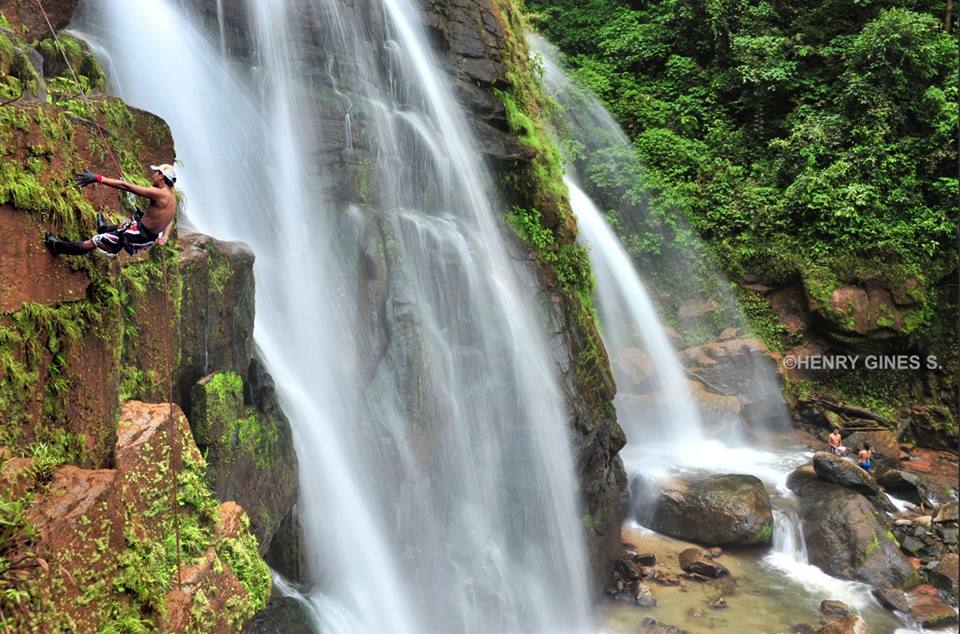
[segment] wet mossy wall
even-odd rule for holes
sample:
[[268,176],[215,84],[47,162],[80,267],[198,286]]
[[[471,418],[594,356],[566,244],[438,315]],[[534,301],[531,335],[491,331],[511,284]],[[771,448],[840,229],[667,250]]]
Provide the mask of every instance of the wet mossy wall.
[[[171,588],[176,549],[169,495],[168,449],[161,438],[150,482],[137,482],[137,496],[145,506],[124,508],[122,543],[113,544],[118,518],[89,519],[89,529],[82,529],[76,558],[63,557],[54,568],[39,553],[46,547],[29,519],[32,504],[50,495],[50,485],[75,465],[86,475],[113,472],[120,402],[131,398],[166,402],[180,359],[177,336],[183,290],[177,248],[157,247],[147,254],[110,260],[96,256],[51,258],[40,242],[46,228],[68,239],[84,239],[95,233],[97,209],[116,222],[130,215],[136,200],[105,187],[78,188],[73,181],[74,172],[89,170],[147,185],[146,165],[175,160],[170,128],[159,118],[102,95],[104,76],[84,43],[67,36],[60,39],[76,78],[64,63],[60,49],[52,40],[24,41],[32,29],[0,19],[0,332],[0,526],[0,618],[12,630],[135,632],[155,630],[163,617],[165,593]],[[244,515],[242,529],[229,536],[216,535],[218,504],[206,482],[203,456],[187,453],[179,480],[181,552],[186,565],[215,549],[217,566],[226,565],[236,574],[246,593],[218,608],[237,628],[265,605],[270,589],[269,573]],[[203,618],[203,601],[216,603],[215,597],[193,596],[194,630],[207,631],[215,621]],[[57,591],[66,584],[87,586],[81,595]],[[81,625],[74,618],[78,612],[94,614]],[[110,495],[104,505],[120,504]]]

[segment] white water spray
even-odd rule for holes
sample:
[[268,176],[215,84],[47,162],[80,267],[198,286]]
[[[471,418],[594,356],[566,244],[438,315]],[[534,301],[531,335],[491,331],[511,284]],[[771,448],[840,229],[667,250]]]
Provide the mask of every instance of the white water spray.
[[[446,80],[426,43],[415,7],[401,0],[368,3],[247,1],[256,68],[247,69],[223,58],[216,38],[196,32],[197,21],[168,0],[92,0],[82,28],[100,41],[115,63],[123,97],[162,116],[173,128],[191,219],[200,231],[249,243],[256,254],[257,300],[256,339],[291,422],[301,466],[300,506],[312,583],[304,592],[320,625],[337,632],[583,632],[591,627],[586,568],[566,426],[568,415],[535,305],[532,279],[507,253],[489,181]],[[327,44],[335,86],[324,84],[325,64],[312,56],[310,42]]]

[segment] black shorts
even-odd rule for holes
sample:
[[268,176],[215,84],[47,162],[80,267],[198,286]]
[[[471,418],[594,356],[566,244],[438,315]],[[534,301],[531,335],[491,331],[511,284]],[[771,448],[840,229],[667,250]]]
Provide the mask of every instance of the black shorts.
[[110,257],[116,256],[121,250],[125,250],[132,255],[144,250],[154,245],[159,235],[142,226],[138,220],[131,220],[123,223],[112,230],[93,236],[92,240],[98,251]]

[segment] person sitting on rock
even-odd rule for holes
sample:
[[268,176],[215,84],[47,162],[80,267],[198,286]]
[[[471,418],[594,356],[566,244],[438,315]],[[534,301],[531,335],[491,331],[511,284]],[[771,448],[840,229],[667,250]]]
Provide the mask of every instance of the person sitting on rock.
[[842,457],[846,455],[848,451],[848,448],[842,445],[842,439],[839,427],[834,427],[832,432],[828,435],[828,443],[830,452],[835,456]]
[[113,188],[131,192],[150,201],[145,211],[137,211],[133,218],[118,225],[107,225],[101,213],[97,213],[98,233],[87,241],[70,241],[58,239],[52,232],[47,231],[43,242],[53,255],[82,255],[95,250],[109,257],[114,257],[123,249],[132,255],[158,244],[162,246],[166,244],[175,219],[177,202],[173,187],[176,181],[176,173],[174,167],[168,164],[150,165],[151,187],[143,187],[118,179],[109,178],[90,172],[77,173],[74,179],[82,188],[94,183],[106,185]]
[[858,453],[858,466],[868,472],[872,471],[872,451],[868,443],[864,443],[861,449]]

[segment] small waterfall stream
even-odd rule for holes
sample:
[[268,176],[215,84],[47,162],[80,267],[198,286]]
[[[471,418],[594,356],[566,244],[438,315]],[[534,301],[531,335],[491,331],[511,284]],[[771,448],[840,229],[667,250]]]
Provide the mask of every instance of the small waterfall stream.
[[[652,375],[651,399],[643,420],[630,416],[621,418],[627,437],[635,441],[679,443],[702,435],[701,420],[685,376],[652,303],[627,253],[594,204],[571,177],[565,179],[569,191],[571,204],[577,217],[581,238],[591,255],[591,265],[597,279],[596,293],[602,321],[602,332],[606,347],[613,354],[632,346],[639,346],[648,356]],[[614,363],[615,373],[622,375],[619,364]]]
[[320,630],[341,633],[584,633],[592,628],[586,564],[567,427],[568,411],[558,383],[556,363],[543,333],[532,273],[508,249],[493,187],[438,61],[427,46],[418,9],[404,0],[353,2],[333,0],[247,0],[241,4],[249,21],[248,51],[235,53],[216,32],[200,32],[195,3],[169,0],[88,0],[74,27],[108,54],[116,71],[114,90],[128,102],[161,115],[173,128],[190,222],[199,230],[223,239],[244,240],[256,253],[257,305],[255,337],[291,422],[301,469],[300,504],[310,585],[297,591],[309,602]]

